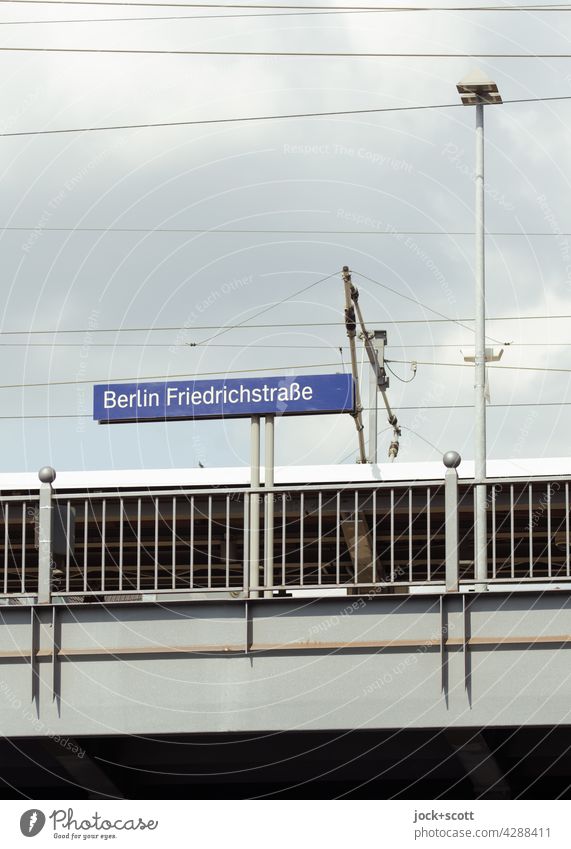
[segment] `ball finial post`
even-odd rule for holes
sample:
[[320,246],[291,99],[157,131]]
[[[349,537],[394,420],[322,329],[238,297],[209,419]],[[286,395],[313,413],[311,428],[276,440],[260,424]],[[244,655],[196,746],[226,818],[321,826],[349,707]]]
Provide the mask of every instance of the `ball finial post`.
[[56,471],[50,466],[44,466],[39,470],[38,475],[39,478],[42,483],[50,484],[54,482],[56,478]]
[[460,465],[461,461],[461,457],[459,453],[452,450],[447,452],[443,456],[443,462],[446,467],[450,469],[456,468]]

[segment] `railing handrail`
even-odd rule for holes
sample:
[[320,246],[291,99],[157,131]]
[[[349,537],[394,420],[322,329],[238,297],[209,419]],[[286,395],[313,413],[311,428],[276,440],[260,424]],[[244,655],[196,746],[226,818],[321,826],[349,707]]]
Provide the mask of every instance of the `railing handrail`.
[[91,499],[118,498],[124,499],[150,497],[205,496],[241,494],[249,495],[256,494],[294,493],[321,492],[329,491],[334,493],[346,491],[365,490],[376,491],[380,489],[400,489],[404,490],[417,489],[440,488],[444,486],[444,480],[434,480],[418,482],[400,481],[386,482],[361,482],[336,484],[286,485],[275,485],[267,488],[263,486],[252,488],[248,485],[233,487],[214,487],[206,489],[187,489],[183,488],[162,490],[155,490],[151,489],[132,491],[84,491],[80,492],[58,491],[54,489],[53,499],[67,501]]

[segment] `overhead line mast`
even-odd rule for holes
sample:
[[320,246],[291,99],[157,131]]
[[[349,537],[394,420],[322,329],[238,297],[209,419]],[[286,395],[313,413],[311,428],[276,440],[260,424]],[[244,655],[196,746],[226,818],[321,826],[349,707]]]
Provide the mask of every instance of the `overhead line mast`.
[[[359,303],[359,292],[352,282],[349,266],[344,266],[342,271],[345,291],[345,321],[351,356],[351,366],[356,389],[356,403],[354,417],[358,435],[360,463],[376,463],[376,423],[374,426],[375,434],[371,433],[369,442],[370,450],[368,460],[365,449],[362,416],[362,407],[358,376],[355,336],[358,321],[366,351],[374,376],[375,397],[370,399],[369,406],[376,411],[376,391],[381,393],[386,410],[389,425],[393,428],[393,436],[389,447],[388,456],[391,461],[397,457],[400,445],[401,430],[397,417],[391,407],[387,394],[389,379],[384,367],[384,354],[379,360],[379,351],[372,341],[376,335],[367,330]],[[384,341],[381,346],[381,351],[384,351]],[[372,421],[376,421],[375,415]]]
[[362,419],[362,407],[358,376],[356,348],[356,323],[354,303],[354,294],[356,290],[352,283],[348,266],[344,266],[342,271],[345,294],[345,322],[350,351],[352,374],[355,386],[355,411],[353,415],[357,432],[359,447],[359,462],[367,463],[364,438],[364,427]]

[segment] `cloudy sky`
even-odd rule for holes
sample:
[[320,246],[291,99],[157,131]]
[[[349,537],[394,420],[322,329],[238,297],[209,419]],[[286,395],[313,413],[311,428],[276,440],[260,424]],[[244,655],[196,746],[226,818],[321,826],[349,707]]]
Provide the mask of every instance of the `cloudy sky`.
[[[3,470],[33,470],[48,462],[61,469],[219,466],[248,464],[248,423],[243,421],[100,426],[90,421],[92,383],[135,377],[240,373],[262,368],[273,374],[342,371],[348,368],[340,268],[349,264],[370,329],[387,329],[392,370],[406,381],[412,376],[410,360],[419,361],[415,380],[406,384],[391,376],[390,398],[404,426],[400,461],[432,460],[451,447],[472,458],[473,371],[463,366],[461,350],[470,349],[473,303],[474,108],[453,108],[291,120],[0,138],[0,238],[2,285],[1,384],[25,384],[2,390]],[[93,126],[457,103],[456,83],[475,65],[495,79],[505,100],[571,96],[571,59],[528,59],[181,56],[18,52],[0,52],[0,133]],[[521,316],[521,320],[489,321],[490,344],[512,342],[490,379],[492,406],[488,414],[489,457],[563,456],[569,453],[569,388],[569,374],[548,369],[571,369],[569,319],[528,320],[524,317],[571,314],[571,214],[569,210],[571,100],[506,104],[486,109],[487,308],[489,317]],[[173,50],[442,53],[571,53],[571,12],[404,12],[204,18],[208,9],[2,4],[1,46]],[[358,445],[350,416],[280,420],[277,429],[277,463],[355,462]],[[12,24],[6,22],[183,15],[189,20]],[[274,305],[251,323],[277,326],[216,331]],[[468,326],[436,321],[430,308]],[[26,334],[31,330],[80,330],[76,333]],[[378,451],[385,456],[390,434],[381,434]],[[193,232],[214,228],[248,233]],[[313,283],[309,292],[278,304]],[[49,388],[29,385],[65,381]]]

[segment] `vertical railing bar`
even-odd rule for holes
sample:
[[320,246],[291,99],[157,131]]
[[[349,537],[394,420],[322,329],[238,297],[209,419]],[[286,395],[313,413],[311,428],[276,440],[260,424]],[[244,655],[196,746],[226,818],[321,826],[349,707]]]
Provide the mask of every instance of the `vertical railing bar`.
[[427,541],[426,547],[427,567],[426,573],[427,577],[427,581],[431,581],[431,530],[431,490],[429,486],[427,489],[427,521],[426,525]]
[[282,576],[281,580],[282,586],[285,586],[286,580],[286,496],[285,492],[282,492]]
[[244,522],[243,527],[243,591],[247,599],[249,595],[249,518],[250,496],[243,494],[243,518]]
[[377,580],[377,492],[375,488],[372,497],[372,572],[372,581],[376,586]]
[[552,575],[552,561],[551,538],[551,484],[547,484],[547,534],[548,556],[548,576],[551,577]]
[[208,588],[212,588],[212,497],[211,494],[208,498],[208,529],[207,542],[208,548],[207,563],[208,573],[207,584]]
[[137,577],[137,590],[141,590],[141,544],[142,522],[142,507],[141,498],[139,497],[137,501],[137,557],[136,561]]
[[531,482],[529,485],[529,501],[528,522],[529,544],[530,573],[530,577],[533,577],[534,566],[533,547],[533,490]]
[[230,587],[230,497],[228,494],[226,497],[226,587]]
[[106,503],[107,499],[103,498],[102,503],[101,533],[101,591],[104,592],[105,588],[105,558],[106,536]]
[[353,553],[354,575],[353,583],[357,583],[359,579],[358,545],[358,529],[359,507],[359,501],[358,499],[359,491],[355,489],[354,500],[354,526]]
[[124,564],[124,499],[120,497],[119,504],[119,515],[120,519],[119,526],[119,590],[123,590]]
[[565,507],[566,547],[566,576],[570,577],[570,534],[569,511],[570,506],[569,501],[569,483],[566,481],[565,488]]
[[492,578],[496,580],[497,574],[497,538],[496,523],[497,519],[496,514],[496,501],[497,491],[495,483],[492,487],[491,521],[492,527]]
[[340,501],[341,497],[340,490],[336,494],[336,584],[340,585],[340,535],[341,513]]
[[66,520],[66,592],[70,592],[70,559],[71,539],[70,541],[71,533],[71,504],[70,499],[67,499]]
[[194,588],[194,496],[191,496],[190,501],[190,554],[189,573],[190,589]]
[[409,489],[409,526],[408,530],[409,544],[409,580],[411,584],[413,580],[413,569],[412,565],[413,561],[413,543],[412,524],[413,520],[412,517],[412,513],[413,491],[411,486]]
[[474,536],[473,563],[474,574],[473,575],[474,579],[476,579],[476,560],[477,538],[476,522],[477,508],[477,486],[473,486],[473,510],[472,514],[473,518],[473,532]]
[[514,486],[512,483],[510,486],[510,564],[511,562],[510,571],[511,578],[515,578],[515,531],[514,498]]
[[22,542],[21,573],[21,592],[25,593],[25,582],[26,560],[26,518],[27,504],[24,500],[22,504],[22,536],[21,534]]
[[4,506],[4,580],[4,593],[7,594],[8,590],[9,555],[9,509],[10,505],[7,501]]
[[395,562],[394,539],[394,489],[391,487],[390,496],[390,563],[391,583],[394,583],[395,577]]
[[155,512],[154,535],[154,590],[158,590],[158,559],[159,537],[159,526],[160,500],[158,496],[155,499]]
[[304,582],[304,512],[304,494],[302,491],[300,494],[300,585],[303,586]]
[[177,517],[177,505],[176,496],[173,496],[172,503],[172,548],[171,567],[172,571],[171,582],[171,586],[173,590],[176,588],[176,549],[177,535],[176,531]]
[[318,495],[318,584],[321,585],[322,581],[322,498],[323,498],[321,490]]
[[87,593],[88,554],[88,532],[89,510],[89,500],[86,498],[84,502],[84,528],[83,551],[83,591]]

